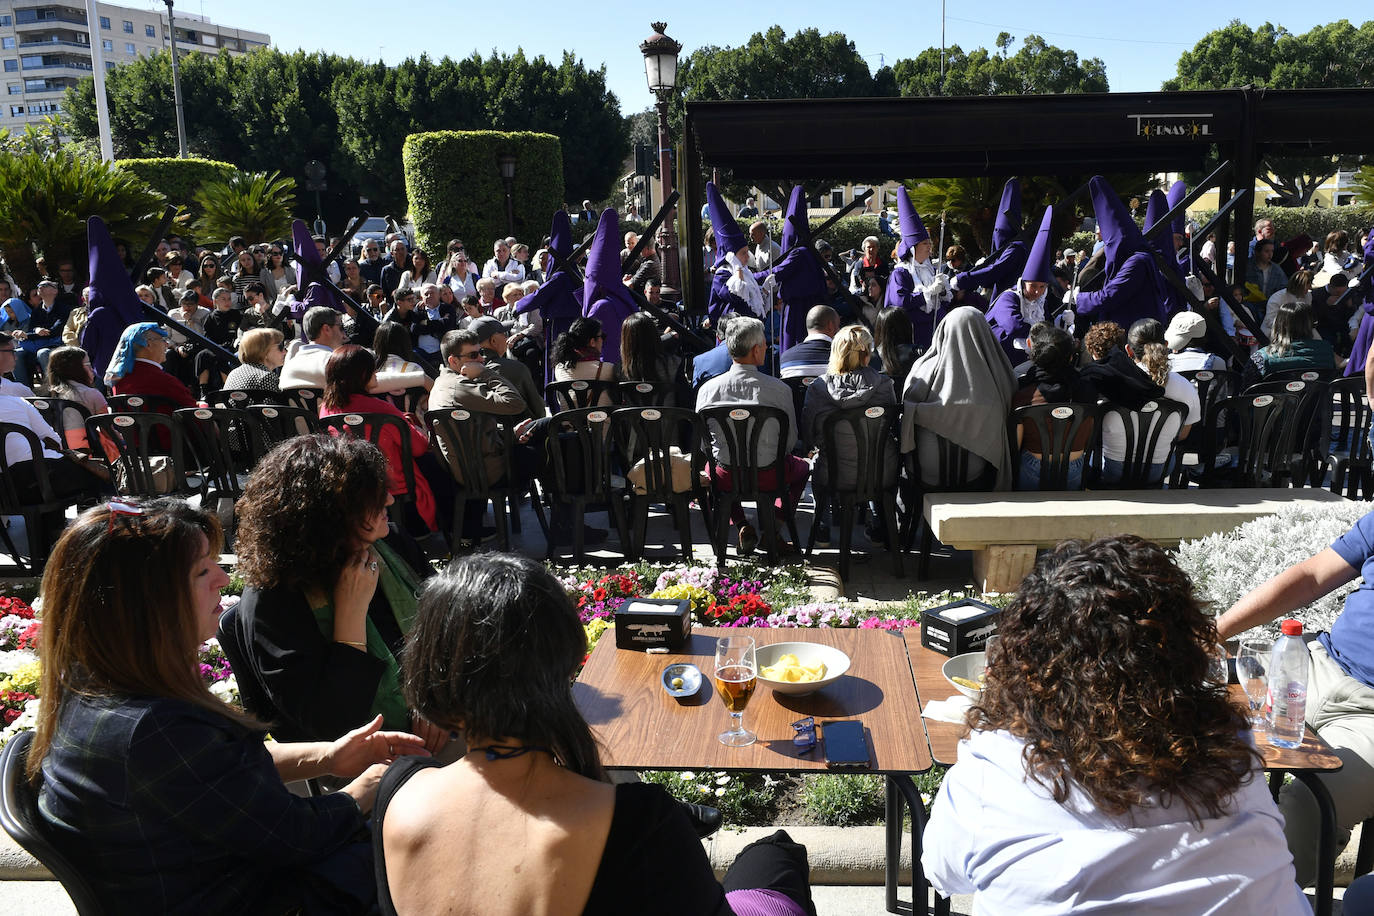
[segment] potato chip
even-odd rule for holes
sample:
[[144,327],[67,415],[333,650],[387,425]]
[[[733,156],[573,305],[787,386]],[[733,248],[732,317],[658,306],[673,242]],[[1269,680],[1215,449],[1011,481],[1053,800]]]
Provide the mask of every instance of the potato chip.
[[806,683],[820,680],[825,677],[826,667],[824,663],[807,666],[801,665],[799,659],[793,654],[789,653],[780,656],[774,665],[761,667],[758,675],[768,680],[789,683]]

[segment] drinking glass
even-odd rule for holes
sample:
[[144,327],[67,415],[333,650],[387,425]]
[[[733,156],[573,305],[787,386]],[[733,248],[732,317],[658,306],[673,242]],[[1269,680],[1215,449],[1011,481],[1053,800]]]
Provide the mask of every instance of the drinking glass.
[[756,734],[745,729],[743,725],[743,712],[756,688],[757,668],[754,638],[745,636],[730,636],[717,639],[714,679],[716,688],[732,718],[731,729],[717,736],[723,745],[734,747],[741,747],[753,744],[757,739]]
[[1267,700],[1267,677],[1273,645],[1273,640],[1255,638],[1242,640],[1236,660],[1238,679],[1245,689],[1249,703],[1250,721],[1253,730],[1262,731],[1267,725],[1264,707]]
[[1229,681],[1228,653],[1225,646],[1219,643],[1213,645],[1210,654],[1207,676],[1208,681],[1225,686]]

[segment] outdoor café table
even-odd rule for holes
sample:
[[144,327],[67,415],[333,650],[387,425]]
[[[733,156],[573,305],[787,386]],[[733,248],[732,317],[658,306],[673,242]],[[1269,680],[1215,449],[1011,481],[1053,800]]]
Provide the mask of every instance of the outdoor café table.
[[[622,770],[726,770],[797,773],[826,771],[823,749],[824,722],[853,719],[863,721],[871,766],[859,772],[886,776],[886,881],[889,912],[899,912],[896,895],[900,856],[903,798],[912,811],[912,851],[913,899],[924,901],[926,884],[919,863],[924,810],[910,774],[928,771],[932,763],[918,711],[917,696],[905,645],[899,634],[878,630],[844,629],[696,629],[684,650],[663,655],[616,648],[614,630],[607,630],[587,661],[574,688],[576,702],[602,748],[604,767]],[[744,713],[744,726],[758,735],[756,744],[740,748],[725,747],[716,737],[729,727],[729,715],[714,689],[713,670],[717,636],[752,636],[760,646],[779,642],[802,641],[830,645],[848,654],[851,667],[838,681],[807,697],[777,695],[761,681]],[[695,696],[678,700],[671,697],[662,688],[661,675],[666,665],[690,662],[702,670],[703,685]],[[813,715],[822,741],[806,753],[794,745],[792,722]]]
[[[1335,846],[1336,812],[1329,793],[1317,777],[1320,772],[1333,772],[1342,768],[1342,762],[1316,733],[1308,727],[1299,748],[1285,749],[1272,745],[1264,735],[1256,735],[1257,749],[1262,753],[1264,769],[1270,774],[1270,788],[1276,799],[1284,774],[1288,774],[1308,785],[1317,801],[1323,826],[1319,840],[1315,916],[1331,916],[1336,852]],[[902,633],[906,642],[921,703],[945,699],[955,692],[940,670],[947,657],[921,646],[918,628],[911,628]],[[959,742],[968,731],[965,725],[924,719],[933,759],[937,763],[951,765],[956,762]],[[1229,687],[1231,697],[1242,709],[1248,709],[1248,701],[1241,685],[1233,683]]]

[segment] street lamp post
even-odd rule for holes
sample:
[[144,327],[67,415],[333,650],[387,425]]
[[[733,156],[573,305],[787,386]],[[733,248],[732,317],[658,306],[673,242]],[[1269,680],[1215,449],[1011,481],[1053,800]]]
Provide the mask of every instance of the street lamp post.
[[507,236],[515,236],[514,215],[513,190],[517,158],[513,155],[508,153],[498,156],[498,162],[499,172],[505,188],[505,205],[508,231]]
[[[640,49],[644,57],[648,87],[657,99],[659,160],[662,200],[666,200],[674,188],[668,118],[668,108],[671,95],[675,90],[678,58],[683,46],[665,34],[667,23],[655,22],[650,24],[655,32],[641,44]],[[663,225],[665,231],[664,284],[675,291],[681,291],[680,272],[680,254],[676,229],[676,212],[666,215]]]
[[179,147],[179,157],[185,159],[188,155],[183,103],[179,77],[179,68],[177,52],[173,8],[174,0],[164,0],[167,8],[174,96],[174,101]]

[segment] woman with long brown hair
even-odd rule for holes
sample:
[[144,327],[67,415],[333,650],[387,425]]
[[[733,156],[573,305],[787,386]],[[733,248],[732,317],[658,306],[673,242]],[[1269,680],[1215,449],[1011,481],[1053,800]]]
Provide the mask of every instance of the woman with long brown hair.
[[[419,737],[380,730],[380,717],[330,743],[264,743],[264,726],[211,694],[200,674],[196,648],[217,631],[221,590],[229,580],[218,564],[221,535],[217,519],[178,500],[160,499],[141,504],[108,503],[87,511],[69,528],[55,548],[43,585],[42,704],[27,767],[30,779],[41,780],[39,809],[51,836],[116,911],[174,913],[365,912],[373,897],[366,845],[358,843],[383,767],[399,753],[424,753]],[[329,774],[352,780],[341,791],[311,799],[288,792],[284,781]]]
[[924,835],[923,866],[943,894],[977,892],[977,911],[1029,914],[1085,912],[1308,913],[1284,839],[1282,821],[1263,781],[1245,710],[1229,701],[1226,686],[1208,680],[1209,662],[1218,637],[1213,618],[1202,610],[1188,578],[1161,547],[1130,535],[1062,544],[1038,563],[1004,613],[989,654],[985,689],[967,716],[972,732],[960,745],[959,762],[946,774]]

